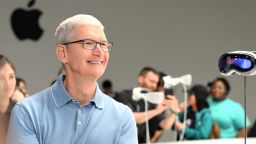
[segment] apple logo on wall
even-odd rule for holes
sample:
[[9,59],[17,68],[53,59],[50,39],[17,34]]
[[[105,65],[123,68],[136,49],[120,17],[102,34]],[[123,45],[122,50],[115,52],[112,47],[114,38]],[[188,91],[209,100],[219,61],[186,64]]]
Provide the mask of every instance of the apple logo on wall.
[[35,0],[31,0],[28,4],[28,10],[20,8],[17,8],[11,15],[11,26],[14,33],[19,40],[23,40],[28,39],[35,40],[33,41],[39,40],[43,33],[43,29],[39,26],[39,18],[42,14],[42,11],[41,11],[37,9],[31,9],[31,7],[35,4]]

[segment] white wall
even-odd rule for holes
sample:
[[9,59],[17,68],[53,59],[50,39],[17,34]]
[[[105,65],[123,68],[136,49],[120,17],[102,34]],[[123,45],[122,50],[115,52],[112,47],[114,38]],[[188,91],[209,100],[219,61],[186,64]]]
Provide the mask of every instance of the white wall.
[[[136,85],[136,75],[143,66],[152,66],[158,69],[174,76],[178,76],[190,72],[193,76],[193,83],[206,83],[219,75],[217,67],[217,60],[220,55],[226,51],[241,50],[254,50],[256,43],[256,8],[256,1],[252,0],[159,0],[86,0],[77,0],[73,1],[67,0],[38,0],[34,7],[43,10],[44,13],[40,19],[40,24],[45,31],[43,36],[37,43],[29,40],[23,41],[18,41],[12,32],[10,25],[10,16],[13,10],[18,7],[26,7],[28,0],[2,0],[0,3],[0,53],[8,56],[13,60],[17,68],[19,76],[27,80],[30,92],[33,93],[48,86],[51,80],[55,78],[60,65],[55,58],[55,44],[54,33],[55,29],[60,22],[66,18],[79,13],[84,13],[91,14],[100,19],[105,26],[108,38],[114,41],[114,47],[111,53],[111,60],[107,71],[102,79],[107,78],[112,79],[116,90],[131,88]],[[248,80],[248,113],[251,119],[255,119],[255,92],[256,78],[251,76]],[[242,77],[229,77],[232,84],[232,90],[230,97],[240,102],[243,100],[243,86]]]

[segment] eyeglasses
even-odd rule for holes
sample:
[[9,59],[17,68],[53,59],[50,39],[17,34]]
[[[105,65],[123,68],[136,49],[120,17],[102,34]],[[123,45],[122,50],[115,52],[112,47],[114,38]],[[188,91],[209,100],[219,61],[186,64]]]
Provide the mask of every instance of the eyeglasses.
[[96,48],[97,44],[99,44],[101,48],[101,50],[107,52],[111,51],[111,49],[113,45],[113,43],[112,42],[104,41],[100,42],[90,39],[82,39],[84,40],[79,40],[65,43],[62,45],[66,45],[76,43],[81,43],[83,48],[87,50],[94,50]]

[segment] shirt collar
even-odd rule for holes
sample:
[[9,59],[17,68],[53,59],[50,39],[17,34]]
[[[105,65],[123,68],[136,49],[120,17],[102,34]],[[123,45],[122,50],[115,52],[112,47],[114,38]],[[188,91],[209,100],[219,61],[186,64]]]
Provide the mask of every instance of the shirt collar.
[[[57,107],[61,107],[73,100],[74,100],[68,93],[65,88],[63,83],[64,81],[65,75],[61,75],[57,80],[51,87],[51,92],[53,100]],[[103,93],[99,88],[98,83],[97,85],[95,95],[91,102],[94,103],[97,108],[102,109],[104,108],[104,98]]]
[[98,83],[97,85],[95,95],[93,99],[90,101],[93,101],[96,107],[100,109],[103,109],[104,107],[104,94],[103,93],[99,88]]

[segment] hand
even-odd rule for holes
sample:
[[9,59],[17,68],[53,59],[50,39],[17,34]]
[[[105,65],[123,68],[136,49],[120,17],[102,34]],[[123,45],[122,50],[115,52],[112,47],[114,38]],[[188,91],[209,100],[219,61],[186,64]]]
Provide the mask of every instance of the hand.
[[179,106],[180,112],[184,112],[184,111],[186,107],[185,108],[185,103],[183,102],[179,104]]
[[168,94],[167,99],[166,99],[162,102],[175,113],[179,113],[180,112],[178,104],[178,101],[176,97],[174,96],[169,95]]
[[155,110],[156,110],[158,114],[159,114],[166,110],[167,109],[169,108],[164,104],[164,102],[163,102],[159,104],[158,104]]
[[179,131],[181,131],[186,127],[182,124],[184,123],[179,122],[176,122],[176,129]]

